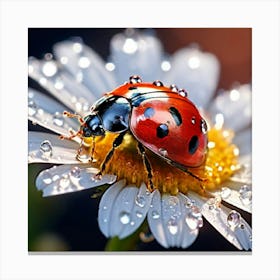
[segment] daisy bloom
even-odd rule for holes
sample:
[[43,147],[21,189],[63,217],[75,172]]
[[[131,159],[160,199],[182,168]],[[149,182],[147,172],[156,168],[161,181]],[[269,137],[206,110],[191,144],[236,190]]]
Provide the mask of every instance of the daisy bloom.
[[[36,187],[46,196],[60,195],[92,188],[104,188],[97,217],[100,230],[107,238],[116,237],[123,239],[133,234],[141,227],[150,231],[151,235],[140,234],[144,242],[152,237],[163,247],[188,248],[196,239],[206,220],[225,238],[239,250],[252,250],[252,229],[242,216],[241,211],[251,213],[252,197],[251,168],[251,86],[247,84],[237,84],[229,90],[215,92],[219,78],[220,66],[219,62],[213,54],[204,52],[196,45],[185,47],[168,56],[158,38],[150,32],[128,29],[113,37],[110,44],[110,56],[106,62],[80,39],[76,38],[56,43],[53,48],[53,54],[46,54],[42,60],[30,56],[28,67],[29,77],[38,82],[40,86],[53,95],[54,99],[32,88],[28,89],[28,118],[32,123],[46,128],[55,133],[33,131],[29,131],[29,163],[52,163],[36,177]],[[126,133],[122,142],[116,145],[117,134],[106,131],[105,136],[85,137],[80,133],[80,128],[92,110],[92,105],[105,94],[127,82],[132,84],[139,82],[140,76],[143,82],[152,83],[156,81],[173,90],[174,94],[183,95],[194,103],[205,120],[200,130],[208,136],[205,162],[198,167],[190,168],[185,172],[165,160],[169,151],[161,148],[160,156],[147,149],[141,154],[138,148],[138,142],[132,133]],[[104,161],[113,147],[113,152],[104,166]]]

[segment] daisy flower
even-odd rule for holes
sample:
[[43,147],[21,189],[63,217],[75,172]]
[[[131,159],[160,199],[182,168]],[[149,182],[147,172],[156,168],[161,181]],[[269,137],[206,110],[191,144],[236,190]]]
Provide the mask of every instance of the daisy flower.
[[[98,214],[99,229],[107,237],[117,237],[121,239],[128,237],[146,222],[153,237],[164,247],[188,248],[196,239],[205,219],[225,238],[237,248],[241,250],[250,250],[252,246],[252,229],[237,209],[251,213],[252,196],[251,179],[251,88],[249,84],[237,85],[226,91],[221,91],[215,94],[220,70],[219,62],[213,54],[201,51],[196,45],[186,47],[176,51],[171,57],[164,53],[163,46],[157,37],[150,33],[128,29],[122,33],[115,35],[111,41],[111,54],[106,62],[94,51],[77,38],[57,43],[53,46],[53,54],[46,54],[42,60],[30,56],[28,66],[29,76],[53,95],[54,99],[32,88],[28,89],[28,117],[31,122],[46,128],[55,133],[29,131],[29,163],[46,163],[54,165],[41,172],[36,179],[36,187],[46,196],[59,195],[91,188],[104,187],[104,193],[101,198]],[[143,81],[151,83],[157,79],[179,94],[187,94],[180,88],[186,89],[189,98],[198,108],[206,122],[201,128],[208,136],[206,161],[201,166],[187,169],[190,173],[183,172],[147,149],[146,153],[152,170],[153,189],[149,188],[149,182],[142,158],[137,149],[137,140],[130,134],[126,134],[121,144],[115,150],[100,176],[100,169],[105,158],[111,149],[117,134],[106,132],[105,136],[83,137],[77,133],[86,116],[91,113],[91,106],[106,93],[127,82],[134,83],[135,75],[141,77]],[[161,150],[163,157],[168,151]],[[79,120],[68,117],[75,115]],[[202,182],[196,178],[204,178]],[[71,112],[63,114],[66,110]]]

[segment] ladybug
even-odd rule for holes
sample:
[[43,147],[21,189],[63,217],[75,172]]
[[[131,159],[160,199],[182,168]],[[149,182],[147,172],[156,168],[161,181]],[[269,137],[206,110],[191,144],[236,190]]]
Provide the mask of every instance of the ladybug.
[[106,165],[111,158],[116,148],[121,144],[126,133],[130,133],[134,136],[138,143],[138,150],[142,156],[144,165],[148,174],[149,184],[152,190],[153,189],[151,164],[145,153],[146,148],[165,160],[165,161],[189,174],[199,180],[202,180],[187,169],[191,167],[197,167],[203,164],[206,155],[207,139],[207,128],[206,121],[203,119],[195,105],[188,99],[187,94],[184,90],[178,90],[176,86],[172,85],[169,87],[164,86],[162,82],[156,81],[153,83],[143,83],[139,76],[131,76],[128,82],[112,91],[107,93],[102,97],[92,106],[90,114],[83,118],[80,130],[81,137],[92,137],[105,135],[106,131],[118,134],[114,141],[110,151],[107,155],[101,166],[100,175],[104,172]]

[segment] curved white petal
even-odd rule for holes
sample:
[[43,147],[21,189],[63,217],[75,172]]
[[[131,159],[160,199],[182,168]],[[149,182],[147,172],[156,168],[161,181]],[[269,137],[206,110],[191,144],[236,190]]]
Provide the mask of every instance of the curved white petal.
[[213,54],[202,52],[196,48],[184,48],[177,51],[171,58],[171,70],[165,73],[163,80],[171,84],[176,84],[180,88],[184,88],[188,93],[189,98],[193,102],[199,107],[206,107],[208,103],[211,99],[216,89],[219,77],[220,67],[219,63],[217,59]]
[[151,207],[148,212],[148,222],[152,233],[155,238],[158,242],[160,244],[164,247],[166,248],[169,246],[165,233],[164,226],[162,220],[162,216],[161,195],[159,191],[155,190],[153,193],[153,198],[151,203]]
[[69,136],[69,129],[78,130],[79,128],[79,123],[70,118],[64,116],[63,111],[67,109],[61,104],[45,95],[33,89],[28,89],[28,119],[34,123],[32,124],[38,124],[57,133],[65,136]]
[[162,46],[159,40],[155,37],[151,35],[138,32],[134,30],[128,29],[125,33],[121,33],[114,36],[111,41],[111,59],[115,67],[115,72],[118,82],[121,83],[127,81],[130,76],[134,75],[138,75],[145,81],[150,82],[159,79],[161,72],[162,50]]
[[39,60],[33,57],[30,57],[28,62],[29,68],[29,76],[38,82],[42,87],[46,89],[54,96],[64,104],[75,112],[83,114],[89,110],[96,98],[89,90],[67,71],[62,69],[56,61],[52,60]]
[[148,213],[148,220],[150,227],[151,231],[158,242],[164,247],[180,247],[185,248],[189,246],[193,243],[196,238],[198,234],[198,226],[197,217],[193,216],[193,208],[186,207],[188,200],[188,198],[179,193],[176,197],[165,193],[161,198],[159,191],[156,189],[151,205],[151,207]]
[[239,163],[241,167],[238,171],[237,171],[230,177],[230,181],[240,183],[252,185],[252,163],[251,154],[245,154],[247,155],[242,155],[239,159]]
[[252,132],[251,128],[249,128],[236,134],[233,140],[233,143],[236,144],[239,150],[239,154],[242,155],[251,154],[252,152]]
[[[231,243],[240,250],[243,249],[247,250],[253,248],[247,244],[251,244],[252,233],[250,227],[247,223],[241,216],[240,214],[235,214],[239,216],[236,219],[234,227],[232,222],[228,222],[229,216],[232,212],[230,209],[222,205],[219,207],[211,202],[205,200],[200,197],[196,194],[191,192],[189,195],[199,206],[203,215],[213,227]],[[241,227],[244,229],[240,232]]]
[[116,198],[122,189],[125,185],[125,180],[120,180],[114,184],[106,190],[102,197],[99,205],[98,218],[99,227],[101,231],[107,238],[110,237],[110,225],[112,212],[114,211],[114,202]]
[[153,195],[151,194],[144,183],[143,183],[136,194],[133,201],[133,206],[130,212],[131,219],[130,223],[126,225],[121,233],[120,235],[119,233],[119,238],[124,238],[128,236],[134,232],[143,222],[146,217],[148,210],[149,210],[152,198]]
[[[119,190],[108,190],[106,193],[106,197],[102,199],[99,209],[99,224],[102,231],[106,236],[117,236],[122,239],[128,236],[134,232],[141,225],[145,218],[151,202],[152,196],[147,189],[145,184],[142,184],[140,188],[132,185],[131,186],[127,186]],[[110,189],[115,187],[113,185]]]
[[214,192],[212,194],[217,195],[221,196],[222,200],[249,213],[252,213],[252,194],[251,187],[247,186],[245,188],[243,184],[237,188],[237,185],[234,185],[234,186],[229,183],[228,182],[228,187],[224,187],[220,190],[222,191]]
[[95,175],[100,171],[88,165],[61,165],[57,166],[53,166],[52,168],[42,171],[36,179],[36,185],[37,189],[43,191],[43,196],[50,196],[62,194],[79,191],[87,189],[92,188],[106,184],[112,184],[116,179],[116,175],[104,175],[100,178],[96,179]]
[[76,159],[77,152],[79,145],[75,142],[67,140],[63,140],[59,139],[58,135],[55,135],[47,133],[40,132],[36,132],[28,131],[28,163],[45,163],[68,164],[77,164],[81,163]]
[[234,131],[238,131],[248,126],[251,122],[251,87],[248,83],[235,88],[229,91],[225,91],[216,97],[211,106],[209,110],[213,118],[213,124],[215,121],[217,114],[222,114],[224,121],[224,126],[227,128],[233,129]]
[[56,57],[70,73],[91,91],[97,100],[100,98],[102,94],[115,88],[117,84],[114,77],[112,73],[108,71],[105,67],[105,63],[101,57],[95,52],[90,48],[84,44],[80,41],[75,40],[71,41],[67,41],[60,42],[54,45],[54,53]]

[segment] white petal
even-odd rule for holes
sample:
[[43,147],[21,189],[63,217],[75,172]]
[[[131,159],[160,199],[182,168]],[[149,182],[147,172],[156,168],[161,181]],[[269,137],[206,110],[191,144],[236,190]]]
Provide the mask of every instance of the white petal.
[[240,215],[239,225],[244,224],[247,230],[241,234],[237,227],[233,228],[229,225],[228,220],[228,216],[232,210],[222,205],[216,208],[211,205],[211,209],[208,207],[210,206],[207,201],[206,201],[194,193],[189,193],[189,197],[195,200],[201,209],[203,215],[216,230],[220,232],[220,234],[224,236],[227,240],[239,249],[244,249],[246,250],[251,249],[246,246],[247,242],[245,240],[249,242],[251,238],[251,231],[250,227]]
[[251,155],[249,154],[245,155],[242,155],[239,159],[239,163],[241,167],[240,170],[236,171],[232,177],[231,175],[230,181],[235,182],[246,184],[252,184],[252,168]]
[[249,213],[252,213],[252,194],[251,190],[250,190],[246,191],[248,192],[250,191],[250,195],[249,193],[245,194],[241,192],[240,191],[240,187],[244,187],[243,183],[237,190],[237,185],[231,186],[228,182],[228,187],[224,187],[221,191],[217,192],[213,192],[214,195],[220,195],[222,199],[224,201]]
[[215,119],[217,114],[222,114],[224,119],[224,126],[233,130],[236,131],[240,130],[248,126],[251,122],[251,89],[250,85],[246,84],[247,85],[242,85],[229,91],[225,91],[218,95],[214,101],[209,109],[213,117],[213,123],[215,123]]
[[164,81],[171,84],[176,84],[180,88],[184,88],[188,93],[189,98],[193,102],[199,107],[206,107],[206,106],[212,97],[216,89],[218,81],[220,68],[219,63],[217,59],[213,54],[201,52],[196,48],[184,48],[179,50],[172,56],[171,63],[171,70],[164,75]]
[[135,196],[133,202],[133,207],[130,212],[131,219],[130,223],[125,225],[120,235],[119,233],[119,238],[124,238],[128,236],[134,232],[143,222],[146,217],[148,210],[149,210],[152,198],[153,195],[151,194],[144,183],[143,183],[138,191]]
[[32,89],[29,89],[28,96],[28,119],[34,123],[32,124],[38,124],[57,133],[65,136],[69,136],[69,129],[78,130],[79,128],[79,123],[70,118],[64,116],[63,111],[67,109],[61,104],[41,93]]
[[148,222],[152,233],[155,238],[163,247],[167,248],[168,246],[167,239],[165,233],[164,226],[162,220],[161,198],[160,192],[156,189],[153,193],[153,198],[151,203],[151,207],[148,212]]
[[198,231],[197,227],[191,229],[186,222],[187,216],[191,214],[191,208],[186,208],[185,205],[187,201],[187,198],[181,194],[174,196],[168,194],[164,194],[161,198],[159,191],[155,191],[153,200],[151,206],[151,208],[148,213],[148,221],[152,232],[158,242],[163,246],[167,248],[170,247],[180,247],[185,248],[191,245],[194,241],[198,235]]
[[[38,82],[42,87],[46,89],[65,105],[70,108],[74,111],[82,114],[88,111],[92,105],[96,98],[88,89],[73,77],[70,73],[65,70],[61,69],[57,62],[53,60],[38,60],[33,57],[30,57],[28,62],[29,64],[29,76]],[[45,71],[45,65],[52,65],[53,70],[48,72]]]
[[72,141],[59,139],[58,135],[49,134],[49,133],[36,132],[28,131],[28,162],[31,163],[40,162],[45,163],[68,164],[77,164],[81,163],[76,159],[77,152],[79,145]]
[[98,221],[101,232],[107,237],[110,237],[110,225],[112,212],[114,211],[114,203],[117,197],[121,190],[125,185],[125,180],[121,180],[112,185],[103,195],[100,202],[99,206],[98,217]]
[[114,36],[111,41],[111,58],[113,63],[116,67],[115,72],[117,79],[120,83],[127,81],[130,76],[134,75],[138,75],[145,81],[150,82],[158,79],[161,72],[162,48],[160,41],[155,37],[148,34],[141,33],[136,31],[128,30],[124,33],[121,33]]
[[52,168],[42,171],[36,179],[36,185],[37,189],[43,191],[43,196],[50,196],[62,194],[79,191],[107,184],[112,184],[116,179],[116,175],[104,175],[99,179],[95,179],[95,176],[98,172],[98,170],[88,165],[61,165],[59,166],[53,166]]
[[[181,232],[182,237],[177,244],[177,247],[187,248],[188,247],[195,241],[197,237],[199,232],[198,228],[202,226],[203,223],[202,218],[198,213],[194,213],[194,210],[198,210],[197,206],[193,204],[189,207],[185,206],[190,204],[191,202],[189,198],[188,198],[184,195],[180,193],[179,198],[181,203],[181,207],[182,215],[183,221],[182,219],[183,224],[182,233]],[[190,222],[191,220],[191,224],[192,228],[190,228]]]
[[84,44],[80,41],[64,41],[58,43],[54,45],[54,53],[56,57],[73,76],[81,79],[81,83],[86,87],[92,92],[96,99],[100,98],[102,94],[115,88],[117,84],[114,77],[112,73],[108,71],[105,67],[105,63],[101,57],[95,52],[90,48]]

